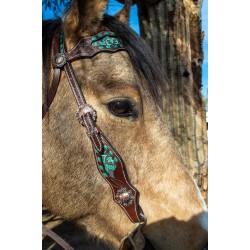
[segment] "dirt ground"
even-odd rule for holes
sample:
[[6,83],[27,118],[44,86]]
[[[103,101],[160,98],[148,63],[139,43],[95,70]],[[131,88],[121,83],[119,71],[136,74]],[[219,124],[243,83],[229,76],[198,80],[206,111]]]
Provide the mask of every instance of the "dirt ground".
[[[71,222],[63,220],[63,219],[50,213],[46,208],[43,208],[43,224],[54,232],[56,233],[67,242],[76,250],[108,250],[108,248],[102,244],[100,243],[98,244],[92,240],[91,242],[85,235],[83,230],[79,228]],[[62,250],[63,248],[53,241],[50,237],[43,235],[42,242],[42,249],[45,250]]]

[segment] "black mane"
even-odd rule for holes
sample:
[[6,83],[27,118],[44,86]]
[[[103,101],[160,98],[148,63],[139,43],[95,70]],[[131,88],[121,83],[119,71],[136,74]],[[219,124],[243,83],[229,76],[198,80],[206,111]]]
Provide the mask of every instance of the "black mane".
[[[143,74],[148,84],[149,89],[154,98],[157,103],[162,104],[162,93],[166,92],[167,87],[166,83],[166,79],[163,68],[153,54],[151,50],[147,44],[130,28],[119,21],[115,18],[105,14],[102,23],[119,37],[120,37],[130,56],[132,64],[139,74]],[[50,67],[50,59],[51,47],[53,35],[58,26],[61,25],[61,19],[43,21],[43,64],[44,70],[45,92],[47,91],[49,78],[48,78]]]

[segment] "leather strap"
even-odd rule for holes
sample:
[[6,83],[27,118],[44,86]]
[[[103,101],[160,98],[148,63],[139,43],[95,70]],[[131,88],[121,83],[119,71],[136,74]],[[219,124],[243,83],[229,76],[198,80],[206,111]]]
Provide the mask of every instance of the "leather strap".
[[[53,101],[57,91],[59,85],[61,73],[61,69],[59,68],[54,68],[54,71],[51,85],[49,89],[49,91],[47,95],[47,99],[45,103],[43,103],[42,108],[42,119],[43,119]],[[59,45],[60,26],[56,31],[54,35],[53,41],[52,43],[53,53],[58,54],[59,52],[59,48],[58,43]]]
[[[61,43],[62,37],[62,33],[60,33],[60,26],[56,31],[54,37],[52,46],[54,55],[53,63],[54,69],[53,77],[51,86],[48,93],[47,101],[43,104],[42,109],[42,119],[45,115],[53,101],[59,85],[61,73],[62,68],[66,62],[70,62],[78,59],[85,58],[90,58],[101,52],[110,52],[114,53],[114,52],[126,50],[123,46],[121,40],[115,36],[114,32],[105,31],[101,32],[95,36],[90,37],[82,38],[73,49],[68,52],[64,53],[63,48],[63,44]],[[58,64],[56,63],[57,59],[62,60],[62,62]],[[71,70],[69,68],[69,73]]]
[[122,42],[120,39],[116,37],[114,32],[106,31],[102,31],[95,36],[89,37],[81,38],[75,47],[68,52],[65,52],[65,54],[67,61],[72,61],[83,58],[90,58],[101,52],[109,52],[114,53],[118,51],[126,50],[123,46]]
[[91,140],[97,167],[99,172],[111,187],[113,195],[113,200],[121,207],[128,217],[133,223],[145,223],[145,217],[139,205],[139,194],[129,181],[126,171],[125,165],[119,153],[114,149],[109,141],[105,137],[101,130],[96,124],[96,112],[91,106],[87,104],[71,65],[71,61],[83,58],[90,58],[101,52],[107,52],[112,53],[123,50],[127,50],[123,46],[121,41],[117,38],[113,32],[104,31],[92,37],[82,38],[74,48],[68,52],[64,51],[62,30],[61,32],[57,31],[54,39],[53,40],[53,50],[55,54],[53,59],[54,71],[52,83],[48,96],[48,107],[43,107],[43,118],[53,100],[60,81],[61,70],[64,69],[71,89],[76,101],[78,107],[77,116],[80,123],[87,128],[87,134]]
[[99,171],[103,178],[107,181],[111,188],[113,193],[113,198],[116,203],[122,208],[129,218],[133,223],[139,222],[143,222],[139,215],[138,198],[138,192],[129,182],[126,174],[125,165],[121,157],[104,136],[99,127],[97,127],[92,115],[94,112],[93,108],[87,104],[76,78],[70,62],[67,62],[64,67],[68,80],[70,86],[77,103],[78,107],[78,115],[81,114],[78,118],[81,124],[85,126],[87,130],[87,134],[92,142],[93,149],[95,156],[96,163]]
[[61,70],[55,67],[52,82],[52,84],[49,90],[48,96],[47,99],[47,105],[44,103],[42,107],[42,117],[43,119],[45,115],[49,109],[49,108],[53,101],[57,91],[59,85],[61,73]]
[[[78,83],[71,64],[71,61],[83,58],[90,58],[101,52],[113,52],[125,50],[121,41],[117,38],[113,32],[104,31],[92,37],[82,38],[74,48],[68,52],[64,52],[63,35],[58,29],[53,40],[53,51],[55,55],[53,59],[54,72],[51,86],[48,93],[47,106],[43,105],[43,118],[54,99],[60,81],[61,71],[63,69],[65,70],[68,81],[78,106],[77,117],[80,123],[87,128],[87,134],[91,140],[97,167],[99,172],[108,183],[111,188],[113,195],[113,199],[123,210],[131,221],[136,224],[135,230],[124,238],[123,243],[128,238],[134,249],[143,249],[145,242],[144,236],[140,233],[140,228],[146,223],[146,219],[139,205],[139,194],[129,181],[126,171],[125,165],[120,155],[113,147],[96,124],[97,113],[91,106],[87,104],[81,89]],[[65,249],[73,250],[73,248],[61,238],[43,225],[43,232],[53,239]]]
[[[71,64],[67,62],[64,67],[68,80],[70,86],[77,103],[78,107],[78,114],[82,113],[80,117],[77,118],[79,119],[83,119],[81,123],[82,125],[84,124],[87,130],[87,133],[91,140],[94,146],[100,153],[101,149],[102,151],[103,145],[100,138],[99,132],[96,128],[94,122],[90,113],[92,108],[88,105],[87,104],[85,99],[80,88],[72,68]],[[85,115],[83,110],[87,107],[91,108],[89,110]],[[84,118],[83,117],[82,115],[84,115]]]
[[73,248],[64,240],[58,235],[52,231],[43,224],[42,223],[42,228],[43,234],[49,236],[51,238],[62,247],[66,250],[74,250],[74,248]]

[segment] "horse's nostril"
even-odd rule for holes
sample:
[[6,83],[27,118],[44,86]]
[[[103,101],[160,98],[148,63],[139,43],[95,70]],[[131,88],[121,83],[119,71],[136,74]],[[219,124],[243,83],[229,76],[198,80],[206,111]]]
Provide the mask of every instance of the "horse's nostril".
[[208,250],[208,243],[206,243],[202,249],[203,250]]

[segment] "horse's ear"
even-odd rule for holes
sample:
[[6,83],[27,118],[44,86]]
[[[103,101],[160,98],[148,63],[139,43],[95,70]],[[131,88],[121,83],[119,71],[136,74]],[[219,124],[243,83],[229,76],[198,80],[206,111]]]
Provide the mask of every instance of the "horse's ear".
[[128,24],[130,15],[130,12],[132,4],[132,0],[126,0],[126,1],[121,11],[116,14],[115,17],[120,21],[125,24]]
[[64,29],[65,33],[68,38],[76,38],[80,36],[88,35],[97,33],[100,26],[101,22],[103,18],[105,7],[106,9],[109,0],[73,0],[70,8],[66,14],[64,21]]

